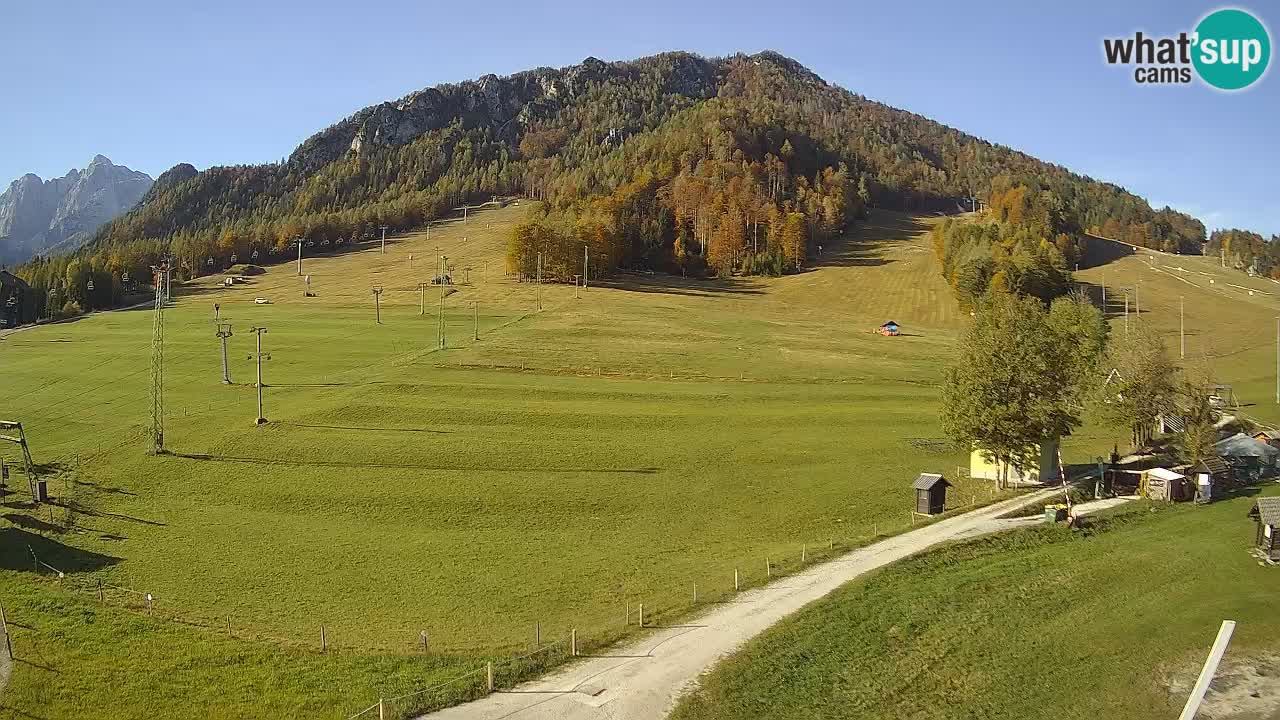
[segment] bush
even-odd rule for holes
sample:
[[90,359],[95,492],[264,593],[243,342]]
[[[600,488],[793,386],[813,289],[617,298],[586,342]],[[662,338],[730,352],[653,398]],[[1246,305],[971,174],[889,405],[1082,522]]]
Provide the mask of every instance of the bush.
[[77,316],[83,314],[84,310],[79,303],[71,300],[64,303],[58,314],[58,318],[64,318]]

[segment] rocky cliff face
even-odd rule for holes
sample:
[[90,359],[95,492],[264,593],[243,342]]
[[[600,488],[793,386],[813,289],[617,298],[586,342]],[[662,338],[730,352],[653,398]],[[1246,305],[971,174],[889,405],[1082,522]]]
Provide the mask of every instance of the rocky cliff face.
[[[371,147],[404,144],[458,120],[468,127],[489,126],[500,136],[516,137],[520,128],[543,115],[547,116],[588,92],[593,85],[608,81],[625,81],[645,70],[636,63],[619,62],[607,63],[591,56],[578,65],[560,69],[540,68],[505,77],[486,75],[474,81],[443,85],[413,93],[399,100],[368,107],[304,141],[288,159],[289,170],[308,174],[349,153],[359,154]],[[645,60],[651,65],[665,65],[666,92],[699,98],[712,97],[718,88],[717,64],[689,53],[669,53]]]
[[33,174],[27,174],[14,181],[4,193],[0,193],[0,263],[19,263],[37,254],[72,250],[86,242],[100,225],[133,207],[152,185],[152,179],[146,174],[113,164],[105,156],[97,155],[85,170],[72,169],[66,176],[46,181]]

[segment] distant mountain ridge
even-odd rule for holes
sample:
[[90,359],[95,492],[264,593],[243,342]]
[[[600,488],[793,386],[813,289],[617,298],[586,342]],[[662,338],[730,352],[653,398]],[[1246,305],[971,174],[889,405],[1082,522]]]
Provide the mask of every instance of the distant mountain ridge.
[[72,169],[65,176],[45,181],[35,174],[27,174],[13,181],[0,196],[0,263],[20,263],[36,255],[72,251],[87,242],[101,225],[132,208],[152,186],[152,178],[147,174],[113,163],[103,155],[96,155],[85,169]]

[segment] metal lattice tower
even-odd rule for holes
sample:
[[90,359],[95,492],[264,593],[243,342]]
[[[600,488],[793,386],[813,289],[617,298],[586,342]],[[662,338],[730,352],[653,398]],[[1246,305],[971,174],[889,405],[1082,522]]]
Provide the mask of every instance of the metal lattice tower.
[[152,411],[150,434],[153,442],[152,452],[161,455],[164,451],[163,413],[163,362],[164,330],[163,311],[165,302],[164,279],[168,272],[168,266],[154,267],[155,294],[152,345],[151,383]]

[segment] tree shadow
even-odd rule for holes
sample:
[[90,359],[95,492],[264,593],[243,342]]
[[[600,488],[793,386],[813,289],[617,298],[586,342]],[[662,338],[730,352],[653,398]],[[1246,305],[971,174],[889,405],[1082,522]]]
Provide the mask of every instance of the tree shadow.
[[46,533],[63,534],[68,529],[60,525],[42,520],[37,517],[29,515],[16,513],[4,513],[1,517],[18,527]]
[[916,216],[885,212],[875,212],[852,230],[823,247],[820,254],[811,262],[811,267],[836,267],[881,266],[894,262],[884,256],[889,247],[903,242],[928,229],[929,225],[923,222]]
[[1078,264],[1079,269],[1088,269],[1105,265],[1126,257],[1136,254],[1137,250],[1129,244],[1092,235],[1085,233],[1087,240],[1085,251]]
[[97,553],[71,546],[21,528],[10,527],[0,529],[0,569],[16,571],[37,572],[32,553],[41,561],[65,573],[88,572],[102,569],[122,562],[122,558]]

